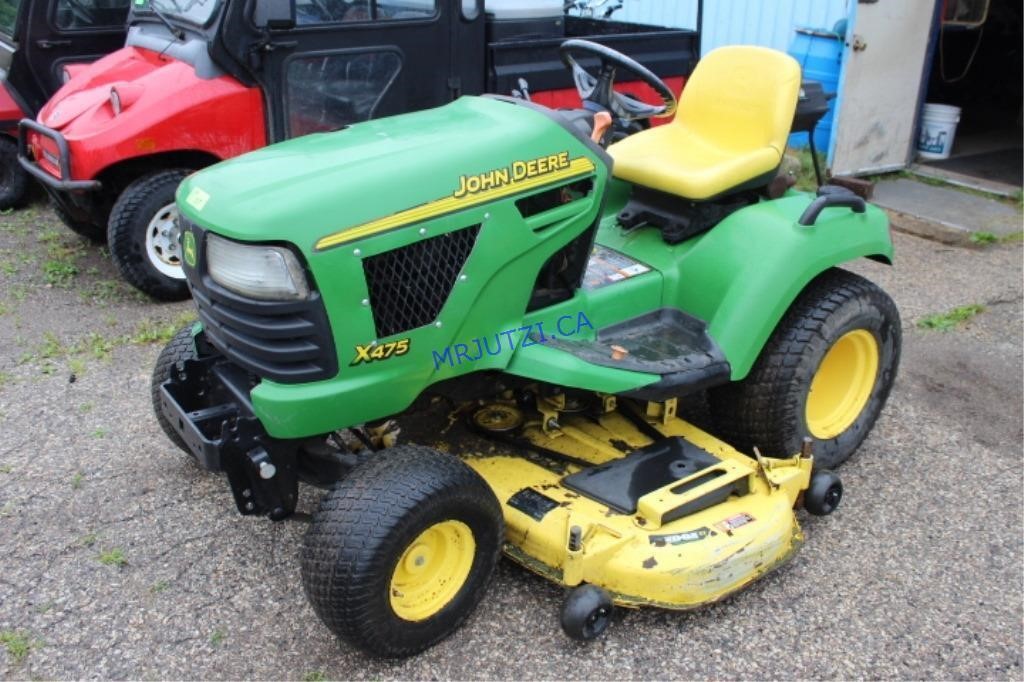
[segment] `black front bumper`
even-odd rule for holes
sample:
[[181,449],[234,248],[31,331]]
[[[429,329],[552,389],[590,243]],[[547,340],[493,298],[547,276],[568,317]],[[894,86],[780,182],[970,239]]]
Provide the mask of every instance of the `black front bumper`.
[[[245,515],[264,514],[275,520],[283,519],[294,511],[297,498],[296,456],[302,441],[275,439],[269,436],[253,413],[249,392],[254,384],[253,376],[218,354],[213,353],[194,360],[187,360],[171,368],[169,377],[160,387],[160,410],[202,467],[208,470],[226,472],[239,512]],[[197,337],[197,348],[206,345]]]

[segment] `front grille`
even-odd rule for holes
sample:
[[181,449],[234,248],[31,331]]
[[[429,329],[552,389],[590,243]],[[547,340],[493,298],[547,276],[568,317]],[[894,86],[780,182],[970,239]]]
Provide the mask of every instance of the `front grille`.
[[378,338],[383,338],[428,324],[435,320],[448,297],[476,241],[480,225],[470,227],[420,241],[413,244],[364,259],[363,265]]
[[[331,378],[338,372],[337,357],[325,308],[319,293],[313,292],[308,299],[301,301],[261,301],[240,296],[223,288],[205,274],[205,249],[200,247],[198,267],[194,269],[186,266],[186,274],[207,339],[232,362],[262,378],[282,383],[301,383]],[[191,224],[187,224],[196,234],[196,244],[204,244],[202,230]]]

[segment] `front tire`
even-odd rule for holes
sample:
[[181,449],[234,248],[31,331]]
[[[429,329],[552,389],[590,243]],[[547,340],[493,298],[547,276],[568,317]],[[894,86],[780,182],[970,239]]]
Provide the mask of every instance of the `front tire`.
[[112,209],[107,232],[108,247],[115,264],[126,281],[155,299],[167,301],[181,300],[188,297],[188,290],[181,264],[181,248],[178,242],[177,211],[175,203],[175,191],[180,183],[191,171],[184,169],[174,169],[151,173],[131,183],[121,194]]
[[0,138],[0,210],[6,210],[20,206],[24,201],[30,185],[30,179],[28,173],[23,169],[18,160],[17,142],[9,137],[3,134]]
[[495,568],[504,537],[504,524],[500,504],[482,478],[457,458],[421,446],[401,445],[383,451],[359,466],[324,496],[304,539],[301,558],[303,584],[312,608],[333,633],[371,654],[384,657],[404,657],[423,651],[457,630],[481,600]]
[[169,378],[171,369],[179,362],[197,358],[197,353],[192,330],[194,326],[190,325],[178,331],[161,351],[156,362],[151,379],[151,402],[157,422],[169,440],[182,450],[191,455],[190,451],[178,432],[167,420],[160,407],[160,386]]
[[832,469],[847,460],[871,430],[889,396],[898,368],[901,346],[900,316],[891,298],[876,285],[852,273],[833,268],[820,275],[806,287],[779,323],[746,379],[709,391],[709,399],[717,429],[725,440],[742,451],[751,453],[756,445],[764,455],[786,457],[800,451],[804,436],[812,437],[816,468]]

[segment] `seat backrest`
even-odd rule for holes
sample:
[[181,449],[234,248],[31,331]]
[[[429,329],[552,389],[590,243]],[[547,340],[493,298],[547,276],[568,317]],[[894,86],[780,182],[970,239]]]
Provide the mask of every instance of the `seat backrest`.
[[728,46],[715,49],[701,59],[684,87],[673,125],[683,125],[701,139],[723,149],[740,152],[771,146],[783,155],[795,112],[801,79],[801,70],[797,61],[783,52],[757,46]]

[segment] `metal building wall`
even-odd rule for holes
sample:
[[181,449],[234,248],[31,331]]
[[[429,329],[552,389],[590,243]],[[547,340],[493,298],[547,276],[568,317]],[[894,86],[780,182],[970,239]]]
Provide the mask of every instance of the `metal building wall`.
[[[754,44],[786,51],[791,41],[794,28],[798,26],[831,29],[836,22],[847,16],[847,0],[704,0],[702,47],[703,54],[718,46],[734,44]],[[693,28],[696,21],[697,0],[623,0],[623,9],[615,13],[614,19],[674,27]]]

